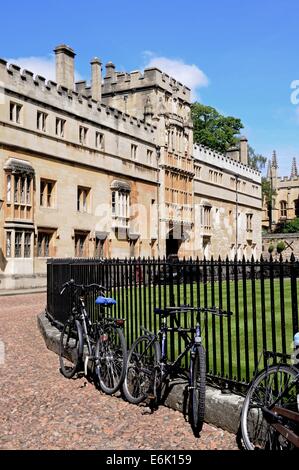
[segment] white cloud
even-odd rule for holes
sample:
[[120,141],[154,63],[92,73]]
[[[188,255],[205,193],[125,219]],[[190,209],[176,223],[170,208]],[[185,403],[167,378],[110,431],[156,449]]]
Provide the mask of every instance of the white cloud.
[[164,57],[160,57],[156,56],[152,53],[150,51],[146,51],[144,55],[148,57],[149,60],[145,67],[156,67],[170,76],[174,78],[191,89],[191,99],[194,100],[199,99],[198,90],[199,88],[207,86],[209,84],[209,80],[205,74],[197,65],[193,64],[186,64],[183,60],[179,59],[171,59]]
[[[43,57],[38,57],[32,56],[30,57],[26,57],[14,58],[6,59],[8,63],[12,63],[17,65],[21,67],[21,69],[26,69],[32,72],[36,75],[42,76],[48,80],[56,81],[55,62],[55,56]],[[78,81],[82,79],[81,75],[75,70],[75,81]]]

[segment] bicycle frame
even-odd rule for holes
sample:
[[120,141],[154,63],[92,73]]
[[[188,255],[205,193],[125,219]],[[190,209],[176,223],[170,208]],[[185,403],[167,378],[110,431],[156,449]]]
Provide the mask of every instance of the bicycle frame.
[[[150,348],[156,340],[157,342],[160,335],[162,337],[161,344],[161,358],[159,366],[161,370],[161,375],[163,380],[171,371],[175,371],[177,367],[183,358],[185,356],[191,351],[190,378],[190,384],[192,380],[192,363],[193,357],[195,353],[196,348],[196,344],[201,343],[201,332],[199,323],[197,323],[195,328],[183,328],[179,326],[178,318],[174,317],[174,320],[177,326],[175,327],[168,327],[166,317],[162,317],[162,325],[160,329],[156,334],[151,332],[144,328],[142,328],[151,339],[145,350],[141,355],[141,359],[146,352]],[[176,332],[184,339],[185,343],[185,348],[177,357],[173,363],[167,363],[167,332]],[[192,332],[195,333],[194,337],[189,337],[191,336],[187,334]]]

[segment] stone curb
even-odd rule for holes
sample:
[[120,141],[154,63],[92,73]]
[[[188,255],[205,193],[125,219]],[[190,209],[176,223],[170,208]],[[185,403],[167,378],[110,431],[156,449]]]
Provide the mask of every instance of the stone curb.
[[8,289],[0,290],[0,296],[6,296],[23,295],[39,293],[45,293],[47,292],[47,288],[45,287],[38,287],[40,288],[36,288],[18,289],[14,289],[12,290]]
[[[208,386],[206,390],[206,399],[205,422],[206,422],[230,432],[237,434],[239,430],[241,410],[244,398],[234,394],[224,394],[218,389]],[[164,395],[164,405],[177,411],[184,412],[188,406],[185,399],[186,379],[179,378],[172,381],[169,385],[166,398]],[[53,325],[52,325],[46,316],[45,311],[37,317],[38,326],[48,349],[59,355],[59,347],[60,331]]]

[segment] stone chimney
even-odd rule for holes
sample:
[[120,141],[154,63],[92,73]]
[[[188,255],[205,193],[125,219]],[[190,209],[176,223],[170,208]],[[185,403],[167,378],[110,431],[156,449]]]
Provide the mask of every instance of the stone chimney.
[[241,136],[240,141],[240,162],[246,165],[248,164],[248,141],[246,137],[245,136]]
[[74,58],[76,54],[74,53],[73,49],[66,45],[58,45],[54,50],[56,57],[56,80],[57,84],[67,88],[67,89],[74,90]]
[[91,82],[91,95],[93,100],[97,101],[101,101],[102,76],[101,61],[97,58],[93,58],[91,62],[92,75]]
[[106,78],[110,78],[114,76],[115,70],[115,66],[112,62],[108,62],[106,65]]

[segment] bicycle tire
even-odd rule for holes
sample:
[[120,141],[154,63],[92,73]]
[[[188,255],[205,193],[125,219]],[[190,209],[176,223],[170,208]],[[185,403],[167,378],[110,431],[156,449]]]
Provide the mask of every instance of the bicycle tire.
[[158,379],[159,374],[158,369],[161,356],[160,346],[157,341],[152,342],[151,337],[145,335],[139,337],[132,345],[128,355],[126,371],[123,386],[123,392],[126,399],[133,404],[138,404],[145,400],[149,395],[149,393],[153,393],[156,400],[159,386]]
[[204,420],[205,412],[206,379],[206,360],[205,351],[202,345],[200,344],[196,346],[195,355],[191,360],[191,387],[190,400],[191,404],[190,408],[191,412],[191,423],[193,430],[196,434],[200,432],[202,428]]
[[98,339],[96,344],[95,355],[95,372],[100,387],[103,392],[110,395],[116,392],[120,387],[124,379],[126,369],[127,355],[127,349],[124,334],[122,329],[112,324],[107,324],[100,330]]
[[[245,397],[242,408],[241,417],[241,429],[242,439],[244,446],[247,450],[289,450],[294,447],[267,422],[261,407],[271,408],[271,405],[291,380],[298,375],[298,371],[293,367],[283,364],[278,364],[265,369],[259,373],[252,383]],[[279,400],[278,405],[298,412],[296,388],[295,382],[288,395]]]
[[78,320],[73,318],[67,320],[62,330],[60,338],[59,356],[60,364],[60,370],[63,375],[67,378],[72,378],[80,368],[80,364],[82,363],[83,349],[83,334],[81,325]]

